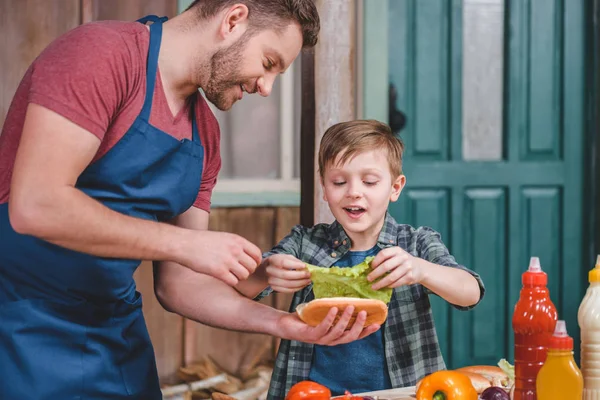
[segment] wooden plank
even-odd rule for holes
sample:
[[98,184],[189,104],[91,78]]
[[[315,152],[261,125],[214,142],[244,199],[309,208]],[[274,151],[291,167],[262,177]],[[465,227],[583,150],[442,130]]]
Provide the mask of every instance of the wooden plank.
[[[276,210],[276,217],[275,242],[279,241],[289,234],[294,225],[299,224],[300,220],[301,208],[295,207],[283,207]],[[273,301],[273,306],[279,310],[288,311],[293,297],[293,293],[272,293]],[[281,339],[273,337],[272,357],[275,359]]]
[[[254,364],[271,356],[272,340],[268,335],[235,332],[209,327],[186,319],[185,326],[185,339],[184,360],[186,364],[199,360],[207,356],[211,357],[224,370],[236,376],[244,377]],[[211,212],[210,225],[211,230],[231,232],[236,233],[253,242],[263,251],[272,247],[274,243],[275,208],[232,208],[230,209],[216,209]],[[261,301],[265,304],[273,305],[273,298],[269,297]]]
[[134,276],[138,291],[142,294],[143,302],[143,311],[147,326],[154,349],[160,381],[168,384],[176,382],[176,374],[183,361],[183,317],[176,314],[165,311],[158,301],[154,293],[153,284],[153,275],[151,262],[145,261],[137,270]]
[[84,24],[93,21],[93,0],[81,0],[81,24]]
[[278,242],[291,232],[291,229],[296,225],[300,223],[300,207],[281,207],[276,209],[275,237],[274,238],[275,242]]
[[[330,1],[316,0],[321,22],[321,32],[319,41],[315,48],[315,63],[314,67],[315,85],[315,102],[319,105],[316,109],[315,118],[315,152],[318,147],[323,134],[333,123],[355,119],[355,92],[356,72],[355,67],[356,17],[355,1],[349,0]],[[323,195],[317,166],[315,166],[315,174],[313,179],[315,210],[313,223],[332,222],[334,218],[326,203],[322,199]]]
[[147,15],[152,15],[174,17],[177,13],[177,0],[129,0],[125,1],[121,0],[93,0],[92,20],[124,20],[133,21]]
[[28,0],[15,2],[11,1],[0,1],[0,126],[2,126],[7,112],[15,92],[24,74],[31,63],[50,42],[63,33],[77,26],[80,20],[80,0]]
[[[296,207],[283,207],[277,209],[275,236],[275,242],[279,241],[289,234],[294,225],[299,224],[300,216],[300,208]],[[273,306],[281,310],[287,311],[289,308],[293,294],[275,293],[273,295],[274,301]],[[277,339],[275,343],[279,343]]]

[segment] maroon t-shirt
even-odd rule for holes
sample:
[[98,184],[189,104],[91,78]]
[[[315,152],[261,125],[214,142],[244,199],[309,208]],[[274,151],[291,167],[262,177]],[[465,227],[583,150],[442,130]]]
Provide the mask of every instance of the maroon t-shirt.
[[[29,68],[19,86],[9,109],[0,138],[0,204],[8,201],[12,171],[28,104],[35,103],[54,111],[97,136],[102,141],[94,160],[101,157],[123,137],[141,111],[145,99],[146,79],[146,65],[149,42],[149,30],[138,22],[102,21],[82,25],[59,37],[45,49]],[[200,137],[205,150],[204,167],[200,189],[194,206],[209,212],[211,195],[221,164],[219,149],[220,135],[217,121],[203,97],[197,92],[195,113]],[[158,70],[154,93],[150,124],[178,139],[192,138],[192,121],[188,105],[174,117],[169,109]]]

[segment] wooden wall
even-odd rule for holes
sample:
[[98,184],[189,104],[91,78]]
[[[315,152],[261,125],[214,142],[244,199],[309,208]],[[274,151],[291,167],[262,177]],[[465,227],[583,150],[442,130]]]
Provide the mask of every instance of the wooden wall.
[[[56,37],[82,23],[103,19],[134,20],[148,14],[165,15],[171,17],[177,14],[177,0],[0,0],[0,125],[2,124],[15,91],[25,71],[37,55]],[[173,382],[178,367],[207,355],[214,357],[229,372],[243,374],[246,367],[254,362],[254,358],[272,359],[276,343],[275,339],[262,335],[227,332],[200,325],[164,311],[154,296],[152,270],[149,263],[143,263],[134,276],[144,299],[144,313],[155,349],[159,373],[163,382]],[[242,208],[238,209],[215,209],[211,214],[210,229],[237,233],[257,244],[262,250],[267,250],[286,234],[299,220],[299,208]],[[272,296],[264,301],[286,310],[290,299],[285,296]]]

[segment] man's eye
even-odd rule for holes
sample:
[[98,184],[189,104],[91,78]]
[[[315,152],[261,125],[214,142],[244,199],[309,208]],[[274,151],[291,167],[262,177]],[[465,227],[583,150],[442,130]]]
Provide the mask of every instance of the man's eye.
[[265,69],[270,70],[272,69],[274,65],[272,61],[271,60],[267,60],[267,64],[263,67],[265,67]]

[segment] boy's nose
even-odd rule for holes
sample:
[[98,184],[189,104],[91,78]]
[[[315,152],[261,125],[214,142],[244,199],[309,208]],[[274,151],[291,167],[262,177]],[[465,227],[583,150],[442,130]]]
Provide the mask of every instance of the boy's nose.
[[347,192],[346,195],[350,198],[359,198],[362,196],[362,192],[358,190],[351,187],[349,187]]

